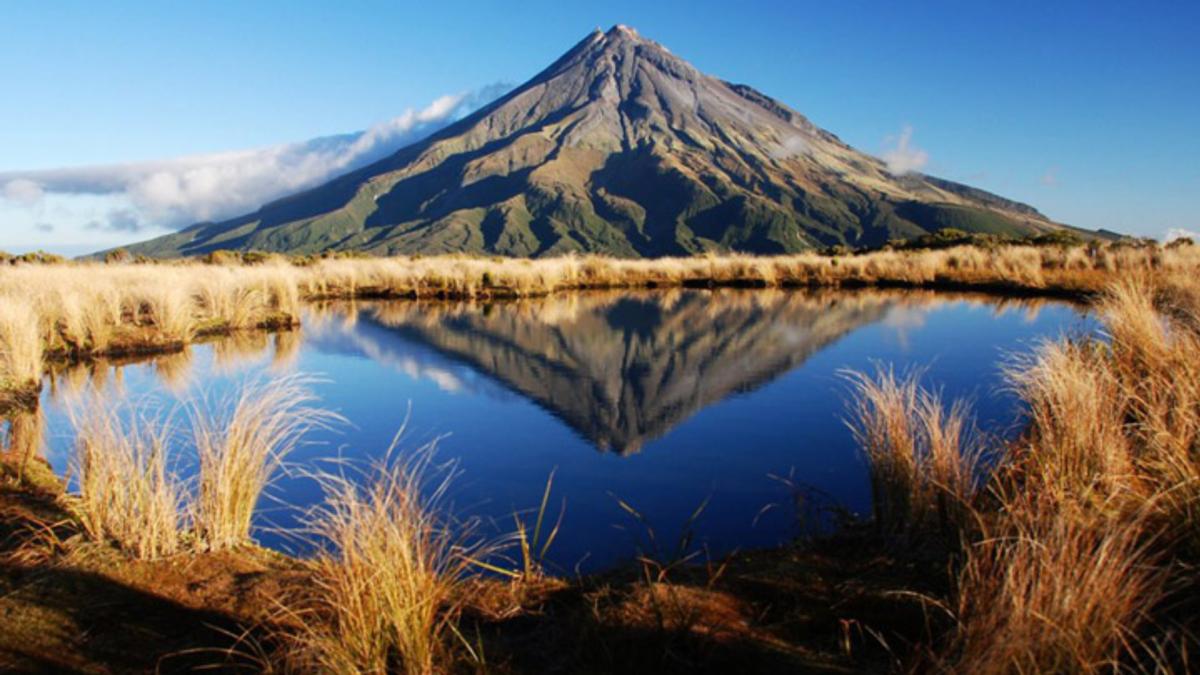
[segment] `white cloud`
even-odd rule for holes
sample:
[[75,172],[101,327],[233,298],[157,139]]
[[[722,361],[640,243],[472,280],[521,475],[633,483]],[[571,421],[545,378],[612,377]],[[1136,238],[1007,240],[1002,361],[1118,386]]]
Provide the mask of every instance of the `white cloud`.
[[1166,233],[1163,240],[1165,242],[1170,242],[1176,239],[1183,238],[1189,238],[1194,242],[1200,242],[1200,232],[1179,228],[1169,228]]
[[771,157],[776,160],[785,159],[803,154],[808,151],[808,144],[802,136],[798,135],[794,135],[784,139],[776,148],[771,151]]
[[1057,167],[1050,167],[1039,179],[1040,184],[1047,187],[1057,187],[1059,184],[1059,177],[1058,175],[1059,171]]
[[460,113],[479,104],[484,96],[495,96],[503,85],[494,85],[472,95],[442,96],[421,110],[412,110],[360,132],[260,148],[121,164],[0,173],[0,193],[12,205],[40,209],[55,196],[104,195],[115,203],[102,217],[72,218],[86,223],[86,229],[132,232],[150,228],[177,228],[197,222],[219,220],[250,212],[273,200],[320,184],[334,177],[374,162],[450,123]]
[[928,162],[928,153],[912,144],[913,127],[906,125],[901,131],[898,137],[891,137],[885,141],[885,146],[889,146],[881,156],[887,165],[888,171],[895,175],[901,175],[921,170]]
[[41,200],[43,196],[43,190],[38,183],[27,179],[15,179],[4,182],[3,195],[4,198],[23,206],[32,206],[38,204]]

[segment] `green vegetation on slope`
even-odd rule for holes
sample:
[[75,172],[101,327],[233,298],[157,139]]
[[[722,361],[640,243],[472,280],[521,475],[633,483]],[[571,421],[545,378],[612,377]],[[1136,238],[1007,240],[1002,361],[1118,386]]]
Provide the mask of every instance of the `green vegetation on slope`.
[[722,250],[777,255],[829,246],[874,247],[952,227],[972,233],[1022,237],[1060,228],[1031,207],[974,188],[919,174],[894,175],[880,160],[855,150],[786,107],[744,85],[735,85],[704,75],[666,49],[626,28],[590,35],[542,73],[493,104],[390,157],[309,190],[266,205],[257,212],[220,223],[207,223],[130,247],[132,254],[159,257],[200,255],[221,249],[306,254],[328,251],[361,251],[379,255],[463,253],[542,257],[578,252],[629,258],[675,256]]

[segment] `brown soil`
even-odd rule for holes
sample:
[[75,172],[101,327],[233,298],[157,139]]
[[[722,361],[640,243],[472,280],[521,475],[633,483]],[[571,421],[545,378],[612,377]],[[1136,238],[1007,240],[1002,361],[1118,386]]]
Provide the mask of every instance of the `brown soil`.
[[[679,568],[662,578],[632,568],[575,580],[552,579],[515,583],[486,578],[472,583],[459,629],[470,650],[457,642],[451,650],[460,655],[447,669],[456,671],[512,673],[705,672],[808,672],[831,673],[884,671],[928,630],[929,617],[910,590],[923,588],[921,579],[945,577],[911,565],[901,566],[867,535],[852,533],[811,545],[735,555],[722,563]],[[262,672],[271,658],[271,635],[283,629],[279,600],[312,589],[304,562],[254,547],[223,554],[189,554],[152,562],[133,561],[113,548],[85,541],[59,497],[60,484],[42,461],[28,462],[18,483],[12,463],[0,473],[0,672],[190,672],[200,667],[225,672]],[[485,665],[467,657],[474,650]]]

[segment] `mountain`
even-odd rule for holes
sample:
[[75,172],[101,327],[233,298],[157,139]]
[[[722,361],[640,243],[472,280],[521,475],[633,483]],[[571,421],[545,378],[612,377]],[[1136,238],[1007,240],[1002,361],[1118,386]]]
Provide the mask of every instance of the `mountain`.
[[664,47],[623,26],[591,34],[533,79],[477,112],[388,157],[308,191],[270,203],[254,213],[220,223],[204,223],[130,247],[131,252],[155,256],[193,255],[221,249],[314,253],[326,250],[355,250],[378,254],[464,252],[541,257],[576,251],[635,257],[679,255],[719,249],[778,254],[834,244],[869,246],[951,227],[973,232],[1024,235],[1061,228],[1031,207],[972,187],[916,173],[893,175],[882,160],[858,151],[788,107],[746,85],[732,84],[702,73]]

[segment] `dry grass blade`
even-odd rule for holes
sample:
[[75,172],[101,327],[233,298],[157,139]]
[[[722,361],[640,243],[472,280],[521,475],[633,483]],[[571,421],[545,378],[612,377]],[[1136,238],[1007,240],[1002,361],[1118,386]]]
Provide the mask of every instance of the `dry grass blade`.
[[900,529],[912,522],[922,498],[917,466],[918,458],[918,443],[913,414],[917,405],[919,390],[919,373],[898,377],[893,370],[880,368],[874,378],[864,373],[850,372],[844,374],[853,389],[852,433],[867,456],[871,479],[874,522],[883,529]]
[[[1187,640],[1171,642],[1162,626],[1176,624],[1168,609],[1193,593],[1195,561],[1200,553],[1200,457],[1196,453],[1200,411],[1200,338],[1190,305],[1190,296],[1165,292],[1140,276],[1113,285],[1098,305],[1108,339],[1063,339],[1041,345],[1032,357],[1011,365],[1008,377],[1028,407],[1029,429],[1012,447],[994,481],[989,510],[977,514],[984,531],[967,549],[955,591],[959,624],[948,662],[961,672],[1109,672],[1144,669],[1149,672],[1168,672],[1187,663]],[[1190,617],[1182,620],[1181,635],[1191,635]]]
[[556,470],[552,470],[548,476],[532,530],[530,530],[520,513],[514,513],[515,532],[514,534],[521,557],[521,571],[517,573],[480,561],[474,562],[481,567],[518,579],[533,580],[542,576],[545,569],[545,558],[560,530],[565,513],[565,497],[560,508],[556,521],[543,538],[543,530]]
[[133,412],[114,409],[95,399],[74,403],[70,413],[77,440],[72,470],[78,483],[78,494],[70,501],[87,534],[97,542],[115,542],[121,549],[140,559],[153,559],[174,554],[180,549],[180,534],[183,527],[183,490],[180,482],[168,466],[167,452],[171,428],[169,420],[152,418]]
[[958,581],[958,617],[962,625],[957,640],[957,670],[970,673],[1059,672],[1097,673],[1117,671],[1164,592],[1165,570],[1153,565],[1152,542],[1145,537],[1145,524],[1136,519],[1097,525],[1064,513],[1045,513],[1028,498],[1009,503],[1010,515],[1003,524],[1004,530],[969,547],[966,561]]
[[0,297],[0,389],[14,388],[19,389],[35,386],[41,379],[43,367],[43,343],[39,328],[38,314],[30,302],[15,297]]
[[336,470],[313,474],[325,492],[326,502],[308,515],[312,533],[326,543],[325,550],[317,555],[314,565],[317,587],[306,605],[287,609],[303,619],[303,627],[289,638],[293,641],[292,657],[299,667],[334,673],[431,673],[446,649],[445,640],[457,615],[458,589],[472,573],[472,559],[481,557],[482,550],[467,541],[471,529],[449,521],[442,512],[442,501],[455,472],[453,465],[433,465],[434,446],[427,446],[403,457],[391,450],[384,459],[362,472],[341,463]]
[[310,430],[327,427],[340,420],[340,416],[315,406],[317,398],[310,388],[315,381],[303,375],[291,375],[267,381],[253,381],[245,384],[229,398],[214,405],[207,401],[192,406],[191,422],[199,461],[199,482],[193,517],[198,541],[202,547],[212,550],[228,549],[249,542],[253,517],[260,500],[287,457]]
[[976,489],[981,446],[971,431],[968,405],[958,400],[947,407],[938,392],[923,389],[920,385],[920,371],[898,376],[894,370],[880,367],[873,376],[854,371],[843,372],[852,389],[850,427],[867,459],[872,487],[874,521],[877,527],[890,532],[913,531],[932,526],[945,531],[955,531],[963,525]]

